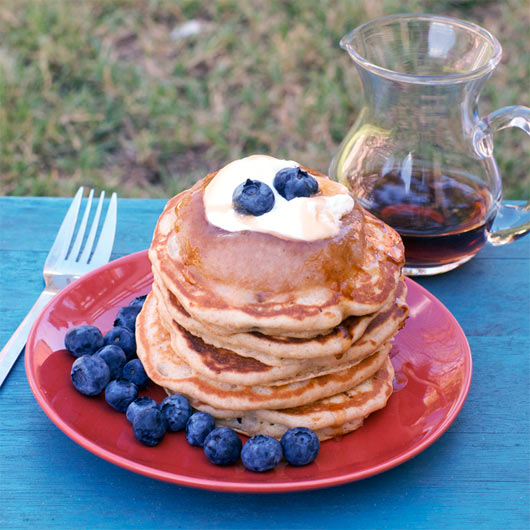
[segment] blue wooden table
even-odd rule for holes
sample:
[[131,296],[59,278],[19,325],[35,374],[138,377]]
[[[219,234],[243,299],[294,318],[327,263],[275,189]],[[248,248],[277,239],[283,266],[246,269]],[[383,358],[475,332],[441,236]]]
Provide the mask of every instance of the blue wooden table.
[[[471,262],[446,275],[418,280],[446,305],[460,323],[469,340],[473,356],[473,378],[469,395],[459,416],[445,434],[426,451],[398,467],[370,479],[330,489],[286,494],[254,495],[219,493],[185,488],[141,476],[108,463],[77,445],[59,430],[40,409],[27,384],[22,356],[0,390],[0,529],[134,529],[197,528],[220,529],[378,528],[445,529],[527,529],[529,525],[529,485],[530,238],[499,248],[486,247]],[[3,346],[31,306],[43,286],[41,269],[70,200],[49,198],[0,198],[0,342]],[[119,200],[118,225],[113,259],[147,247],[164,200]]]

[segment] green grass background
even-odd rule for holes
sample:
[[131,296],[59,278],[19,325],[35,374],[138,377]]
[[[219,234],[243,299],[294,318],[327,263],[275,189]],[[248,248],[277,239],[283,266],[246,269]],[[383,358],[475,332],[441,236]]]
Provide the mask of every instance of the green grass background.
[[[504,51],[502,63],[484,90],[480,108],[483,114],[501,106],[519,104],[530,106],[530,46],[528,36],[530,13],[528,0],[494,1],[320,0],[193,0],[76,1],[72,0],[0,0],[0,195],[71,195],[81,183],[118,192],[120,197],[168,197],[231,160],[257,151],[292,159],[325,172],[340,142],[354,120],[360,105],[359,83],[349,58],[338,46],[341,36],[361,23],[381,15],[406,12],[439,13],[478,22],[500,38]],[[520,130],[497,133],[495,154],[503,175],[506,198],[530,198],[530,142]],[[201,34],[175,39],[173,29],[191,19],[200,22]]]

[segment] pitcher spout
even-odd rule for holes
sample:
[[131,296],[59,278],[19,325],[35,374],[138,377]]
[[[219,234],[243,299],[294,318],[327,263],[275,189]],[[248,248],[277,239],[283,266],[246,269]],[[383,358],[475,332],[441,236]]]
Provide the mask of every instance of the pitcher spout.
[[367,51],[365,42],[363,45],[362,32],[367,23],[351,31],[342,37],[339,43],[340,47],[348,53],[356,66],[368,62],[366,59]]
[[341,48],[351,54],[353,36],[356,30],[352,30],[352,31],[343,36],[340,41],[339,44]]

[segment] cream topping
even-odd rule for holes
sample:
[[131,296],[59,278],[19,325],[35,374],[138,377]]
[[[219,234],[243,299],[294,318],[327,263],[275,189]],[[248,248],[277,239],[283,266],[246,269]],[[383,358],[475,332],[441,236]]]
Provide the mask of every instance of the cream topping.
[[[222,229],[232,232],[248,230],[270,234],[289,239],[308,241],[330,238],[338,235],[340,228],[340,219],[353,209],[354,201],[344,186],[333,181],[315,176],[319,184],[319,193],[311,197],[298,197],[288,201],[281,196],[273,186],[274,175],[283,168],[301,166],[293,160],[281,160],[265,155],[253,155],[233,162],[221,169],[205,188],[204,195],[204,206],[207,221]],[[236,212],[232,203],[232,195],[236,187],[248,178],[266,183],[273,190],[275,201],[272,210],[260,216],[246,215]]]

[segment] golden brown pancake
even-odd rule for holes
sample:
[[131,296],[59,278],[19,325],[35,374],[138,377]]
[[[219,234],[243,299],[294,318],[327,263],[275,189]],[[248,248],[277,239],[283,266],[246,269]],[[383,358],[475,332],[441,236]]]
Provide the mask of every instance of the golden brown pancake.
[[204,214],[203,191],[211,176],[169,201],[157,224],[149,253],[155,277],[169,290],[192,317],[205,325],[223,332],[258,331],[268,335],[309,337],[327,333],[349,316],[370,314],[380,310],[388,300],[393,299],[404,258],[403,246],[397,232],[366,212],[356,203],[355,208],[341,219],[341,231],[337,237],[312,242],[289,240],[266,234],[249,231],[227,232],[208,223]]
[[[178,357],[198,373],[208,378],[232,384],[253,385],[265,384],[270,385],[280,385],[312,378],[345,370],[382,348],[397,333],[408,313],[408,308],[404,300],[398,302],[390,309],[374,318],[361,338],[343,353],[321,357],[301,359],[281,359],[279,364],[269,364],[263,354],[243,356],[228,348],[214,346],[202,338],[191,333],[164,313],[163,304],[158,303],[158,313],[163,326],[169,334],[173,350]],[[272,356],[267,356],[275,360],[279,359]]]
[[137,353],[150,379],[173,393],[181,393],[216,408],[232,410],[253,410],[267,408],[275,409],[301,406],[350,389],[373,375],[384,363],[388,356],[390,346],[386,345],[374,354],[349,368],[333,374],[318,376],[311,379],[277,386],[255,385],[235,385],[207,378],[194,371],[174,353],[168,333],[160,322],[154,297],[150,293],[137,319],[136,329]]
[[279,439],[288,429],[296,427],[306,427],[315,431],[320,440],[323,440],[350,432],[360,427],[367,416],[375,411],[384,407],[392,393],[393,387],[394,370],[388,357],[383,366],[371,377],[354,387],[346,391],[300,407],[278,410],[237,411],[215,409],[201,402],[193,401],[193,406],[197,409],[211,414],[218,419],[217,424],[227,426],[247,436],[253,436],[259,434],[265,434]]
[[303,360],[341,355],[361,338],[372,321],[391,310],[396,303],[402,310],[402,321],[407,317],[406,297],[407,289],[404,281],[400,281],[396,293],[396,299],[388,301],[379,312],[360,317],[355,316],[349,317],[327,334],[307,339],[301,338],[275,336],[268,336],[260,332],[236,333],[227,333],[221,334],[197,321],[189,315],[171,292],[160,287],[156,281],[153,285],[153,291],[158,303],[160,313],[167,322],[173,320],[193,335],[201,337],[207,343],[220,348],[230,349],[242,356],[255,358],[270,366],[285,366],[289,359],[299,359]]
[[[217,173],[212,174],[168,202],[158,221],[149,252],[153,274],[153,289],[136,320],[137,353],[150,379],[170,392],[186,395],[195,408],[213,414],[218,423],[248,435],[267,434],[280,438],[289,427],[304,426],[313,429],[322,440],[358,429],[368,415],[384,406],[391,395],[394,372],[389,357],[392,340],[407,318],[406,286],[401,274],[405,253],[399,234],[356,204],[334,220],[333,236],[312,240],[291,239],[283,235],[246,229],[230,232],[207,221],[204,203],[205,189]],[[240,215],[234,212],[223,179],[207,191],[216,208],[228,208],[236,227],[259,226],[241,222]],[[304,168],[318,180],[320,196],[341,194],[349,206],[352,202],[339,185],[310,169]],[[313,225],[302,224],[319,235],[333,207],[324,196],[309,205],[323,204],[323,216]],[[261,167],[251,166],[249,172],[260,171]]]

